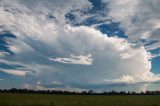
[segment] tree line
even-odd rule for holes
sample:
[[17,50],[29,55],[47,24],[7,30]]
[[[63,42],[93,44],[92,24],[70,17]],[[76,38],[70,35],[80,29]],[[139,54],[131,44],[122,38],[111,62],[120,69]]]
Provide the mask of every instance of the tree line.
[[108,91],[107,93],[107,91],[99,93],[92,91],[94,90],[85,91],[77,92],[73,91],[69,91],[55,90],[37,90],[21,89],[14,88],[10,89],[4,89],[2,90],[1,88],[0,93],[13,93],[28,94],[56,94],[71,95],[160,95],[160,91],[153,91],[139,92],[127,91],[129,92],[124,91],[120,91],[120,92],[115,91],[111,90],[113,91]]

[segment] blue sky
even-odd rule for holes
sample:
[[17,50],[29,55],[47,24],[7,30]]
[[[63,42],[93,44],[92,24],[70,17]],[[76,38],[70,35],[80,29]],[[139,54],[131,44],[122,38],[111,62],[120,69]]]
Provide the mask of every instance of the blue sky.
[[118,0],[42,0],[1,0],[0,3],[0,89],[6,89],[16,87],[16,88],[39,89],[50,89],[73,90],[79,91],[84,90],[89,90],[91,89],[96,91],[113,90],[136,91],[155,90],[159,90],[160,72],[160,24],[159,13],[160,9],[159,7],[160,3],[159,0],[124,0],[126,1]]

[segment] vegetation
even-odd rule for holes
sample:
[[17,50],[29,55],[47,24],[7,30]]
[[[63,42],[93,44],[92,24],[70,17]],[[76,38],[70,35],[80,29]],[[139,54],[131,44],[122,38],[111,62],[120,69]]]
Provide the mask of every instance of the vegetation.
[[21,89],[11,88],[13,89],[8,89],[0,90],[0,93],[14,93],[29,94],[57,94],[72,95],[160,95],[160,91],[149,91],[137,93],[138,92],[129,92],[131,91],[127,92],[123,91],[118,92],[114,91],[107,92],[97,93],[91,90],[89,91],[75,92],[69,91],[53,90],[35,90]]
[[51,94],[53,95],[45,94],[26,94],[8,93],[0,93],[0,106],[160,106],[160,96],[156,95],[59,95]]
[[18,89],[12,88],[14,89],[4,90],[0,90],[0,106],[160,106],[160,91],[148,91],[139,93],[133,92],[123,92],[125,91],[118,92],[112,91],[110,92],[96,93],[91,90],[92,91],[73,92],[68,91],[44,90],[37,90],[39,91],[23,89]]

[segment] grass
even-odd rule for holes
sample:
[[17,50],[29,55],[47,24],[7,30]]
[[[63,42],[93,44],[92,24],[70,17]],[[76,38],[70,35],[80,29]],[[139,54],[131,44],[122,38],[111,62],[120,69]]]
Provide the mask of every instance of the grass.
[[0,106],[160,106],[160,96],[131,96],[127,95],[121,96],[114,96],[90,95],[54,95],[36,94],[0,94]]

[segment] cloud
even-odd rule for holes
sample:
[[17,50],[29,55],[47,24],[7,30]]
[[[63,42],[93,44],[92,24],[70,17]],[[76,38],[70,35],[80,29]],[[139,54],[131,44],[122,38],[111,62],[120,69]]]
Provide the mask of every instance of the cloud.
[[154,54],[153,56],[152,54],[152,59],[155,58],[160,57],[160,54]]
[[[24,48],[18,48],[22,51],[26,50],[27,53],[21,52],[16,52],[11,58],[7,58],[11,61],[17,61],[22,62],[26,69],[37,72],[32,74],[36,76],[36,79],[45,80],[47,84],[52,84],[51,80],[63,81],[65,79],[64,83],[68,83],[72,87],[76,83],[81,85],[85,84],[95,84],[93,83],[102,84],[104,79],[111,79],[114,83],[114,79],[126,74],[136,79],[144,75],[145,77],[150,79],[149,74],[151,74],[150,70],[151,68],[151,64],[149,60],[149,56],[144,47],[137,47],[133,44],[129,43],[124,39],[113,37],[108,37],[97,30],[96,29],[83,26],[79,27],[75,27],[67,26],[68,28],[56,33],[60,35],[56,38],[56,42],[57,42],[59,46],[55,45],[53,46],[54,42],[49,44],[45,41],[43,40],[44,45],[43,46],[46,47],[50,46],[50,49],[46,50],[40,48],[42,45],[34,47],[34,45],[29,45],[35,50],[31,51],[28,51]],[[48,58],[53,61],[58,62],[65,63],[63,64],[59,64],[49,61]],[[31,52],[30,57],[26,59],[21,57],[25,57]],[[89,64],[89,61],[91,65],[83,66],[80,64]],[[71,56],[68,58],[56,58],[59,57],[66,57],[69,55]],[[70,68],[64,64],[71,64]],[[49,58],[54,55],[52,54],[57,54],[53,58]],[[52,50],[51,48],[56,48],[57,49]],[[85,55],[89,53],[93,55]],[[137,64],[141,64],[141,66],[137,66]],[[84,85],[81,89],[85,89]],[[63,34],[65,36],[59,36]],[[36,52],[37,47],[39,48]],[[92,62],[92,58],[94,61]],[[76,66],[73,64],[77,64]],[[70,55],[75,54],[77,55]]]
[[145,75],[142,75],[143,77],[144,78],[140,77],[136,79],[131,76],[127,75],[123,75],[123,76],[119,78],[121,79],[111,79],[113,80],[104,79],[104,83],[105,82],[108,84],[135,84],[139,83],[144,84],[142,83],[147,84],[154,83],[158,81],[160,81],[160,76],[159,78],[160,75],[154,75],[149,73],[147,74],[150,74],[149,77]]
[[55,85],[61,85],[62,83],[61,82],[53,81],[52,84]]
[[150,45],[148,45],[144,48],[147,48],[145,49],[149,51],[154,50],[160,48],[160,42],[156,42]]
[[[101,32],[95,28],[84,26],[73,26],[67,23],[66,20],[65,15],[71,11],[79,9],[84,11],[87,9],[92,7],[89,2],[85,1],[81,4],[75,3],[71,1],[66,1],[72,4],[66,5],[61,9],[61,4],[57,4],[60,2],[55,1],[56,4],[54,8],[49,7],[45,6],[47,2],[38,2],[35,7],[35,3],[18,0],[13,6],[11,1],[6,2],[7,6],[0,8],[0,25],[5,25],[8,30],[16,36],[16,39],[9,39],[9,49],[15,54],[0,58],[1,62],[13,66],[17,65],[24,66],[20,68],[21,70],[7,69],[1,69],[2,72],[18,76],[27,76],[26,83],[28,80],[28,85],[25,86],[37,89],[44,89],[48,86],[43,85],[53,85],[52,81],[61,82],[63,83],[61,89],[66,88],[70,89],[75,88],[86,89],[96,89],[101,87],[104,88],[108,87],[107,83],[104,83],[104,79],[108,79],[112,82],[125,82],[132,83],[132,80],[136,82],[137,80],[146,81],[152,81],[152,79],[156,78],[154,81],[158,80],[157,75],[151,72],[151,68],[150,53],[146,51],[144,45],[138,46],[134,43],[129,42],[125,39],[116,37],[109,37]],[[129,14],[124,16],[131,17]],[[121,20],[124,20],[124,17],[121,17]],[[27,70],[28,71],[20,71],[22,70]],[[55,2],[49,1],[47,1],[53,3]],[[115,89],[112,85],[112,89]],[[52,18],[49,17],[51,14]],[[57,89],[61,87],[58,86]]]
[[69,87],[71,86],[66,86],[62,88],[56,87],[51,88],[51,87],[42,86],[36,85],[38,86],[29,84],[25,84],[24,83],[23,88],[27,89],[36,90],[55,90],[60,91],[58,90],[65,91],[72,91],[77,92],[88,91],[88,89],[84,89]]
[[2,51],[0,51],[0,52],[0,57],[3,57],[9,53]]
[[105,79],[103,80],[107,83],[113,83],[111,84],[115,83],[119,83],[117,84],[122,83],[134,83],[135,81],[132,76],[127,75],[123,75],[120,79],[109,80]]
[[[121,27],[124,29],[125,29],[126,34],[129,38],[130,41],[134,42],[139,41],[142,39],[144,39],[148,41],[152,41],[153,40],[158,41],[158,43],[154,43],[149,45],[146,45],[146,48],[149,48],[155,49],[159,48],[160,34],[160,24],[159,26],[160,21],[159,16],[160,18],[159,10],[160,12],[160,6],[159,8],[160,3],[159,0],[137,0],[127,0],[123,1],[115,0],[102,0],[103,2],[108,4],[110,10],[108,16],[113,20],[116,22],[120,22]],[[148,49],[150,50],[152,49]]]
[[25,84],[24,83],[23,88],[33,90],[46,90],[48,89],[42,86],[38,86],[40,85],[35,86],[30,84]]
[[19,70],[9,69],[0,69],[0,72],[5,72],[5,73],[17,76],[20,76],[21,77],[26,75],[27,73],[28,72]]
[[93,59],[92,59],[90,54],[86,56],[80,55],[81,56],[76,56],[71,54],[69,58],[57,58],[53,59],[55,58],[50,58],[49,60],[61,63],[68,64],[75,64],[88,65],[92,65]]

